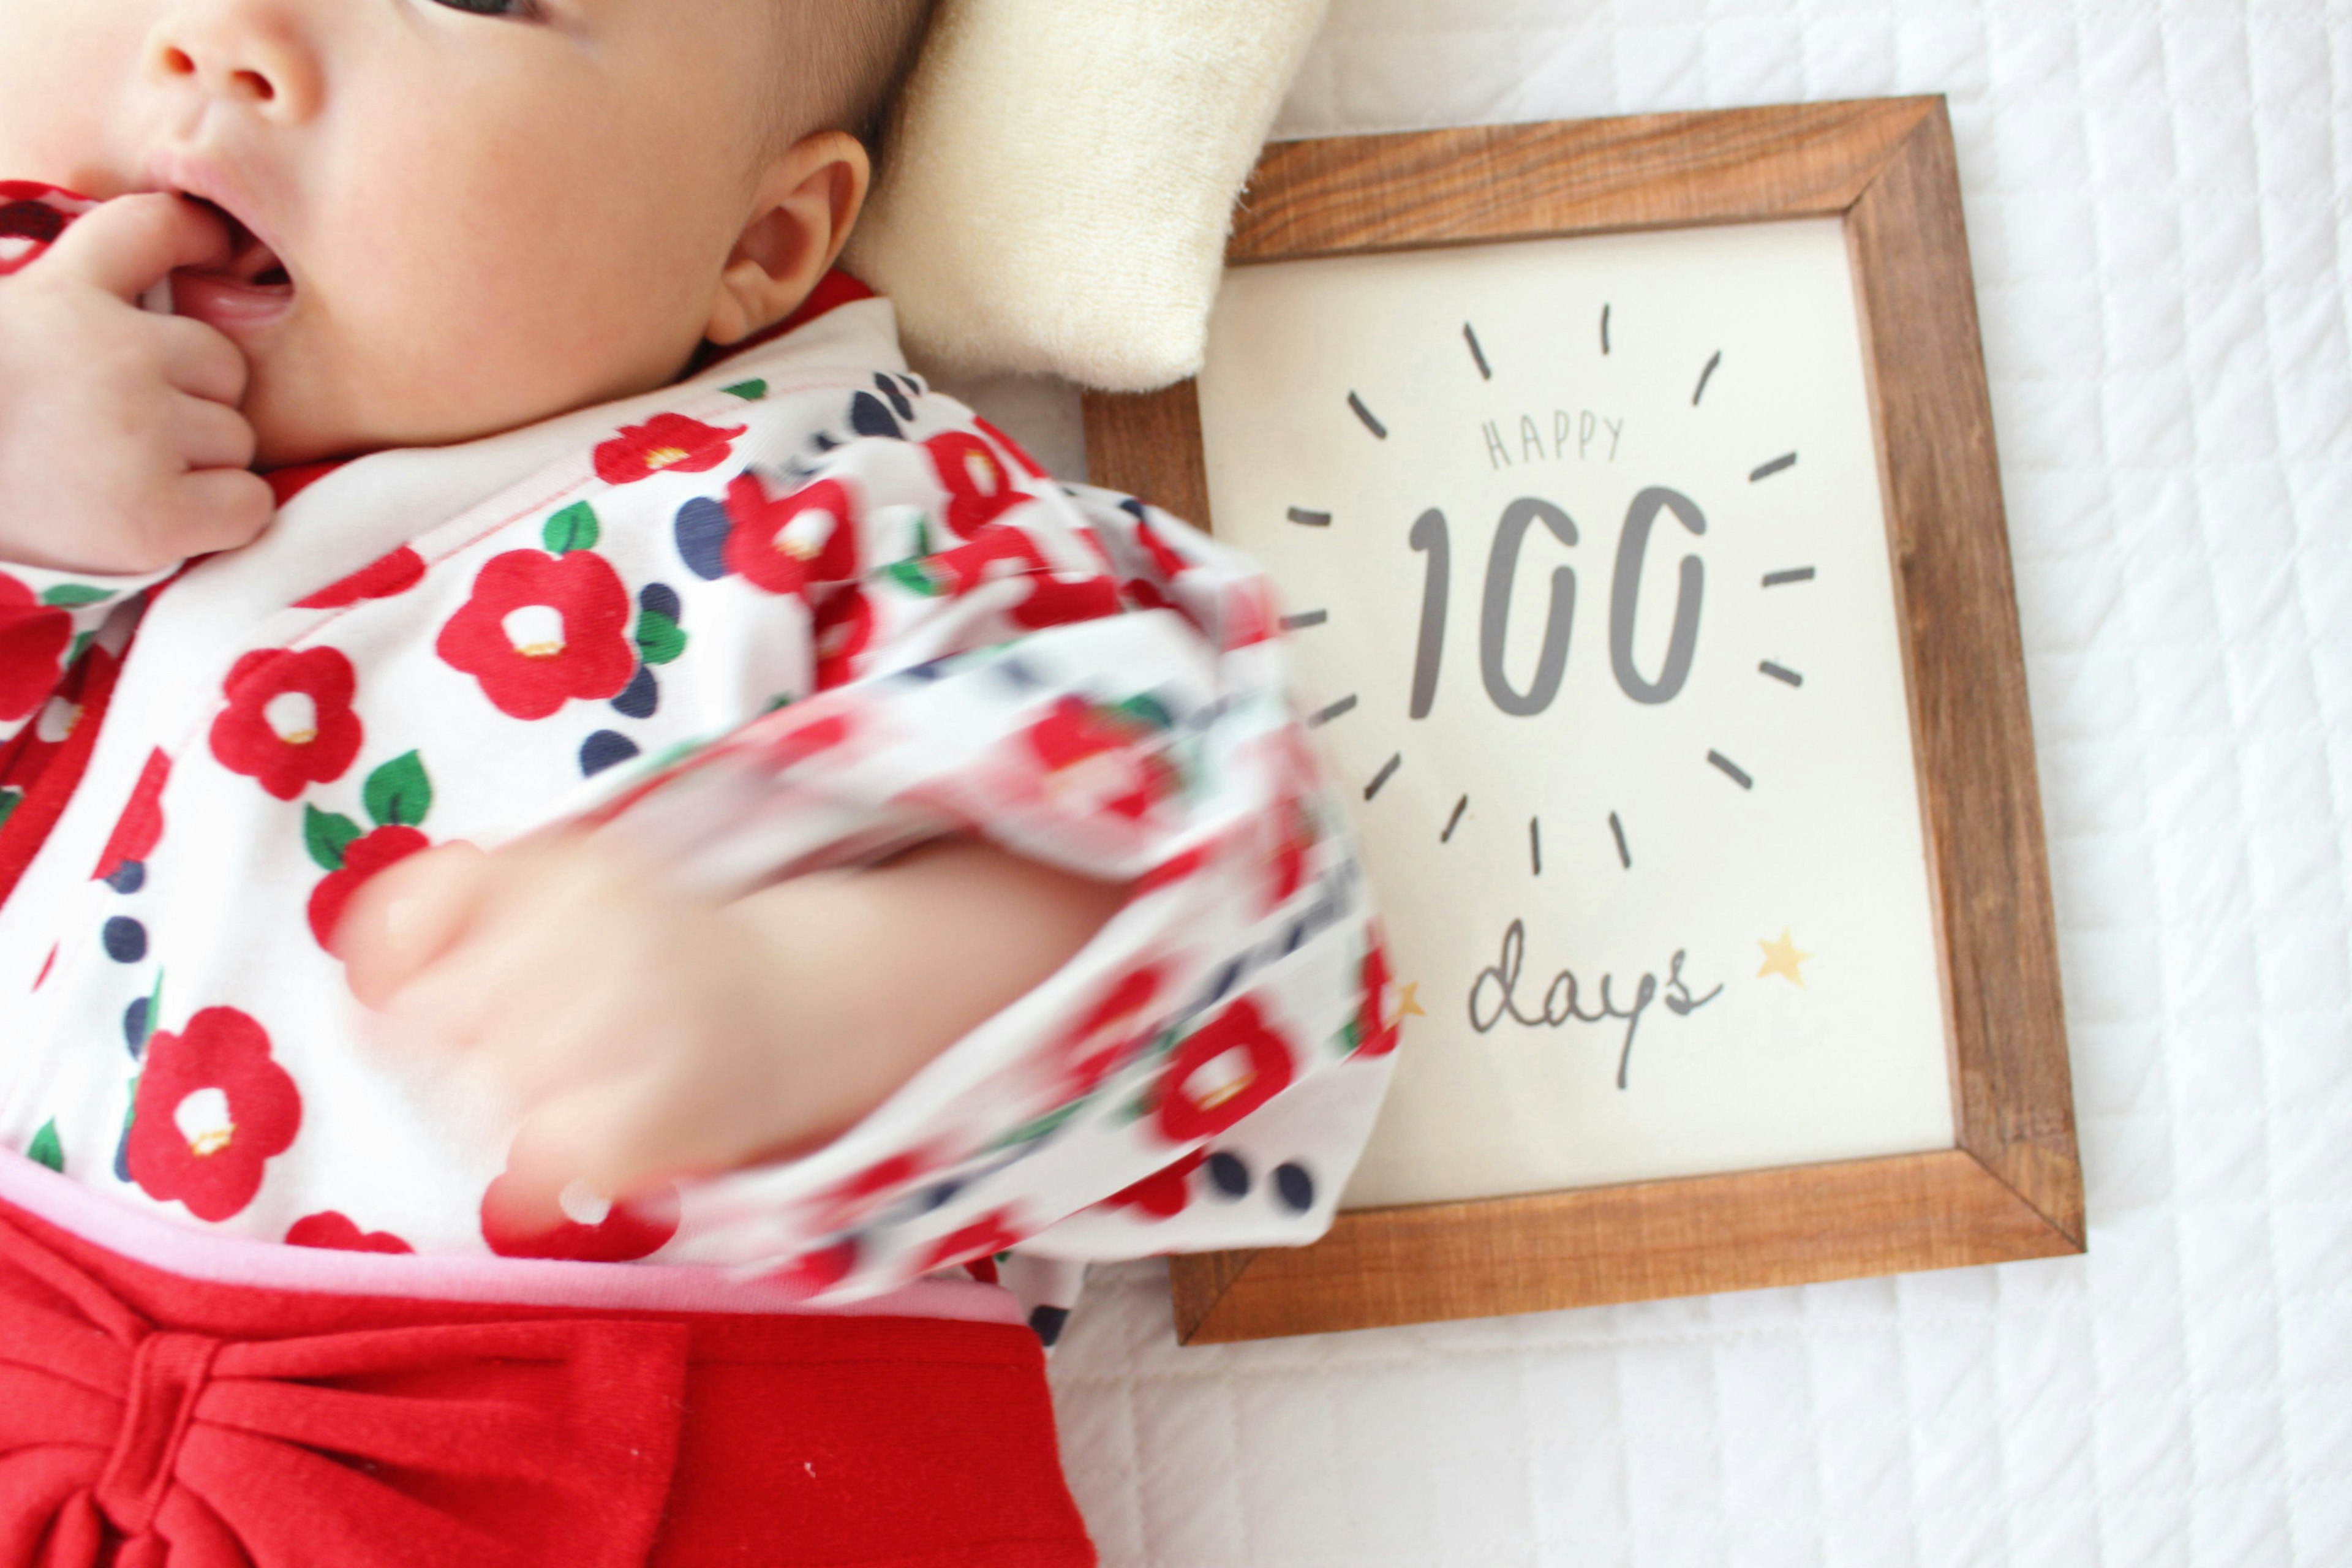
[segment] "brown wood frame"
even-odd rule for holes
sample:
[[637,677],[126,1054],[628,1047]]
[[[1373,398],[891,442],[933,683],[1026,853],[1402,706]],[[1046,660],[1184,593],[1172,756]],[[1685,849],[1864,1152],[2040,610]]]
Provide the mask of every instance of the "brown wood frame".
[[[1255,173],[1227,253],[1230,264],[1623,231],[1842,215],[1853,263],[1897,590],[1944,983],[1958,1147],[1918,1154],[1475,1201],[1350,1211],[1318,1245],[1174,1259],[1175,1324],[1184,1342],[1218,1342],[1712,1292],[2082,1252],[2084,1224],[2044,842],[2002,500],[1950,125],[1942,98],[1918,98],[1301,142],[1271,146]],[[1190,381],[1160,394],[1087,396],[1086,418],[1093,478],[1210,522],[1198,398]]]

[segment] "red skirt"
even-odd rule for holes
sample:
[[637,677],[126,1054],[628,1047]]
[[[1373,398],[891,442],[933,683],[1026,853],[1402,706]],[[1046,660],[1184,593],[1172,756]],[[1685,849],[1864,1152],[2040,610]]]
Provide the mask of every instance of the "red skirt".
[[857,1564],[864,1568],[1085,1568],[1097,1559],[1062,1477],[1040,1346],[1018,1325],[908,1318],[643,1312],[471,1304],[276,1290],[195,1280],[131,1261],[0,1201],[0,1568],[698,1568],[719,1564]]

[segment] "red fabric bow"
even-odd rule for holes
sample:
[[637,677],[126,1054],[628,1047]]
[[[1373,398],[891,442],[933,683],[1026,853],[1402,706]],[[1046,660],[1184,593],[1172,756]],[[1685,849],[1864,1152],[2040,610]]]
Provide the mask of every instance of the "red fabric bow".
[[641,1568],[654,1543],[677,1452],[689,1336],[683,1324],[591,1319],[430,1326],[240,1342],[156,1330],[82,1270],[0,1220],[0,1568],[442,1568],[447,1564]]

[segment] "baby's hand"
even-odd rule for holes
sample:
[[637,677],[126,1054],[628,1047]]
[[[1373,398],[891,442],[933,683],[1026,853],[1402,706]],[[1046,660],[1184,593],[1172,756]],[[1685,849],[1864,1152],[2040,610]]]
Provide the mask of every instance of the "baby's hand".
[[589,839],[528,843],[490,855],[459,844],[412,858],[384,872],[363,890],[335,934],[355,996],[376,1012],[384,1046],[520,1121],[507,1179],[499,1188],[516,1229],[561,1221],[556,1198],[575,1183],[604,1197],[631,1197],[682,1177],[733,1167],[817,1129],[829,1095],[808,1079],[807,1053],[793,1050],[790,1005],[759,931],[730,909],[677,896],[616,852]]
[[877,867],[796,877],[725,906],[683,898],[604,841],[574,837],[530,842],[489,856],[460,845],[413,857],[383,872],[359,895],[333,937],[357,998],[378,1012],[388,1046],[443,1070],[521,1118],[501,1194],[504,1226],[518,1231],[554,1228],[563,1218],[558,1197],[574,1183],[606,1199],[638,1197],[672,1182],[804,1152],[857,1123],[946,1048],[1060,970],[1122,906],[1129,892],[967,839],[946,838]]
[[247,469],[256,451],[255,433],[238,410],[249,367],[229,338],[202,322],[142,310],[135,301],[176,269],[225,262],[232,242],[221,221],[199,205],[170,195],[142,195],[107,202],[76,222],[47,254],[0,284],[0,562],[98,574],[137,574],[162,570],[186,557],[247,544],[268,526],[274,505],[268,484]]

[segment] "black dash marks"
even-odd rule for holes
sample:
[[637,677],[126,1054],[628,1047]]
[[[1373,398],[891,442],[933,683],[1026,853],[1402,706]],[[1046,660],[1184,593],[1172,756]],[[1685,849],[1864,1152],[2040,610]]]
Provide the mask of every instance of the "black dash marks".
[[1798,461],[1798,455],[1793,451],[1768,461],[1752,471],[1749,478],[1751,483],[1759,482],[1794,467]]
[[1736,763],[1718,752],[1709,751],[1706,760],[1744,789],[1752,789],[1754,785],[1753,778]]
[[1465,338],[1483,379],[1488,381],[1493,380],[1493,373],[1473,325],[1465,322],[1464,329]]
[[1307,721],[1310,728],[1320,728],[1353,711],[1359,706],[1359,697],[1350,695],[1332,703],[1310,717]]
[[1328,611],[1318,610],[1284,616],[1281,624],[1286,631],[1297,631],[1322,626],[1328,621]]
[[1619,816],[1613,812],[1610,816],[1610,825],[1622,866],[1629,870],[1633,865],[1628,841]]
[[1457,802],[1441,836],[1441,844],[1449,843],[1465,814],[1469,799],[1465,794]]
[[1364,797],[1367,802],[1372,801],[1401,768],[1402,763],[1402,759],[1400,753],[1391,757],[1381,768],[1365,789]]
[[1804,567],[1769,574],[1762,579],[1762,585],[1767,588],[1812,581],[1816,575],[1815,568]]
[[1365,405],[1358,395],[1351,391],[1348,399],[1349,407],[1369,430],[1379,439],[1386,440],[1390,435],[1388,429]]
[[1720,366],[1723,359],[1722,351],[1717,351],[1710,358],[1704,369],[1693,395],[1692,405],[1695,408],[1699,405],[1713,376]]
[[1291,508],[1287,513],[1288,521],[1302,526],[1318,528],[1329,528],[1332,519],[1328,512],[1316,511],[1299,508]]
[[1541,877],[1543,869],[1540,818],[1531,818],[1528,826],[1531,868],[1533,876]]
[[1611,326],[1612,307],[1605,303],[1601,319],[1601,349],[1604,357],[1612,353]]
[[1759,664],[1759,671],[1764,675],[1793,687],[1802,687],[1804,680],[1802,675],[1775,662],[1768,660]]

